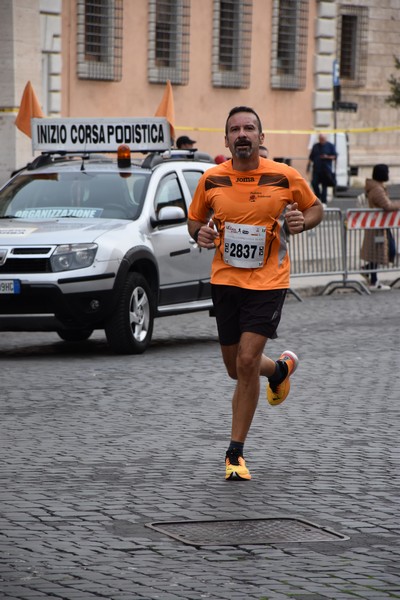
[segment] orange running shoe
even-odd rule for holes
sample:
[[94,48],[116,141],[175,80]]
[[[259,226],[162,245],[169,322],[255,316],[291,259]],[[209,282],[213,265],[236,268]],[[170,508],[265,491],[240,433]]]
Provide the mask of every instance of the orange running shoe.
[[297,356],[294,352],[286,350],[282,353],[278,360],[279,361],[285,363],[288,369],[286,377],[279,383],[273,383],[269,382],[267,386],[267,400],[272,405],[278,405],[284,401],[288,395],[290,390],[290,377],[296,369],[299,361]]
[[235,479],[244,480],[250,480],[251,476],[249,470],[247,469],[245,461],[243,457],[237,453],[233,452],[227,452],[225,460],[226,470],[225,480],[229,480]]

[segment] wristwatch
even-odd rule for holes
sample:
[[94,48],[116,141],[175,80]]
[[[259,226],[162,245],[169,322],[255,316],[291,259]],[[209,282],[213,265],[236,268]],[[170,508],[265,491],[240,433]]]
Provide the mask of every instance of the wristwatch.
[[197,244],[198,240],[198,236],[201,228],[198,228],[194,233],[192,236],[192,237],[195,241]]

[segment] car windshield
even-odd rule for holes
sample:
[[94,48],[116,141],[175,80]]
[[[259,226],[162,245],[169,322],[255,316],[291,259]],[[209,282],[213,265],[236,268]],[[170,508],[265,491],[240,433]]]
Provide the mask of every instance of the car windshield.
[[85,218],[108,218],[134,220],[140,215],[149,178],[149,174],[131,173],[90,173],[82,171],[73,173],[69,172],[27,174],[19,175],[0,191],[0,217],[14,217],[28,219],[39,219],[68,217]]

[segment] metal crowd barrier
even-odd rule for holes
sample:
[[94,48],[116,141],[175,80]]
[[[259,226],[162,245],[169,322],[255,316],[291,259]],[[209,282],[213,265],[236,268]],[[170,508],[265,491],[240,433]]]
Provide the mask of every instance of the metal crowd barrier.
[[[345,216],[340,209],[326,208],[324,212],[324,218],[320,225],[313,229],[296,236],[289,236],[289,249],[291,261],[291,277],[324,276],[333,276],[337,277],[323,288],[321,294],[330,294],[337,289],[344,288],[350,288],[361,294],[371,292],[362,280],[352,279],[348,276],[356,274],[362,275],[370,273],[371,269],[366,269],[360,253],[366,229],[391,229],[396,247],[396,255],[393,263],[386,265],[377,264],[378,273],[385,271],[400,271],[399,251],[400,247],[400,211],[388,212],[372,209],[348,209]],[[290,291],[300,300],[302,299],[292,288]],[[399,277],[392,285],[400,281]],[[337,279],[338,274],[342,279]]]
[[[291,277],[321,276],[337,276],[334,280],[325,285],[321,294],[329,294],[339,288],[351,288],[360,293],[369,293],[368,289],[362,282],[349,280],[346,267],[346,239],[344,234],[345,228],[345,222],[341,209],[327,208],[324,211],[324,219],[318,226],[299,235],[289,237],[289,250],[291,262]],[[290,291],[297,299],[301,301],[299,294],[291,288]],[[341,276],[341,280],[337,280],[338,275]]]
[[301,277],[312,275],[317,275],[344,274],[343,219],[341,210],[337,209],[326,209],[324,213],[324,218],[320,225],[314,229],[303,232],[301,235],[289,236],[289,249],[291,261],[291,275]]
[[381,210],[371,209],[349,209],[346,216],[347,262],[347,273],[369,273],[376,269],[367,268],[367,266],[360,256],[360,251],[363,243],[366,230],[373,230],[378,231],[374,240],[377,254],[381,251],[380,246],[384,244],[384,234],[385,230],[390,229],[395,245],[395,249],[394,260],[386,265],[378,263],[376,271],[381,272],[391,272],[400,270],[399,250],[400,230],[400,211],[395,211],[389,212]]

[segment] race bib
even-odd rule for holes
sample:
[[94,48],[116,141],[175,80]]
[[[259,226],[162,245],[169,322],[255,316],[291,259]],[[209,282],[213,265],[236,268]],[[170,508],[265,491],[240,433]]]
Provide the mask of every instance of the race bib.
[[234,223],[229,222],[225,222],[224,243],[224,251],[223,256],[224,262],[232,266],[242,268],[258,268],[262,266],[264,261],[266,238],[266,227]]

